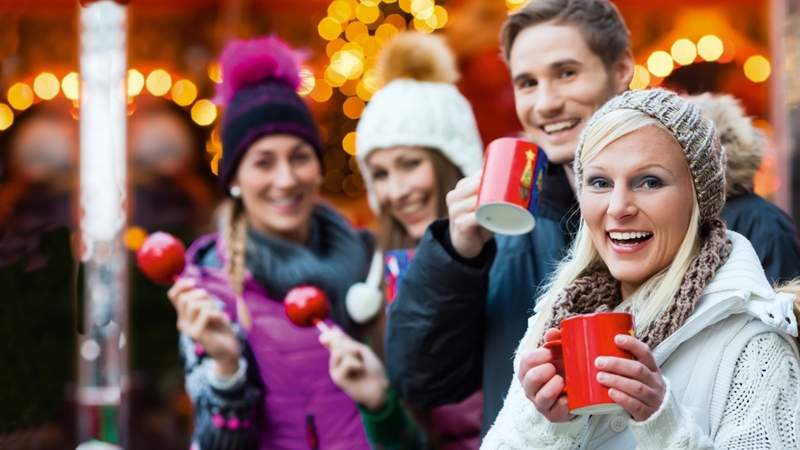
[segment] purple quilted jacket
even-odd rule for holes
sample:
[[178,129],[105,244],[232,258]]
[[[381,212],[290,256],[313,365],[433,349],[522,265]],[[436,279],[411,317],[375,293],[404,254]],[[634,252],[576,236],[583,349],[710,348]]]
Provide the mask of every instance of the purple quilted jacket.
[[[319,342],[317,328],[301,328],[291,323],[285,314],[282,300],[269,298],[264,288],[248,273],[244,285],[244,299],[252,318],[252,328],[244,333],[249,369],[245,386],[233,392],[217,392],[209,386],[196,386],[203,377],[194,377],[191,384],[187,376],[187,391],[193,383],[191,395],[196,409],[196,422],[195,443],[201,450],[247,448],[247,427],[254,426],[257,436],[257,448],[264,450],[305,450],[309,449],[330,450],[349,450],[370,449],[356,405],[333,382],[328,375],[329,353]],[[213,245],[220,245],[214,234],[196,240],[187,253],[187,260],[191,262],[183,275],[196,279],[197,284],[223,303],[225,311],[232,319],[236,319],[235,296],[222,269],[201,266],[198,262],[198,252]],[[251,395],[255,388],[260,395]]]

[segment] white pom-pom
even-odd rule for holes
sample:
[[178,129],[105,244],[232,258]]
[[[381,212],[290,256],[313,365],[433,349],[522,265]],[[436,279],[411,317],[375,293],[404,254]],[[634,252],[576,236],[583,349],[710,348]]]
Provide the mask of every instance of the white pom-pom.
[[346,308],[349,315],[356,323],[363,324],[368,322],[377,316],[383,303],[383,296],[381,291],[377,288],[366,283],[360,282],[353,285],[348,291],[346,298]]

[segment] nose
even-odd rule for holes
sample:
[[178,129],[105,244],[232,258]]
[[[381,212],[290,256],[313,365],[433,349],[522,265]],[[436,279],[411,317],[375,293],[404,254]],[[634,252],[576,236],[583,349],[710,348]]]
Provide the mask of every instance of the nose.
[[556,86],[548,82],[540,82],[534,109],[539,118],[550,118],[558,116],[562,112],[563,108],[564,102]]
[[297,178],[289,161],[280,161],[275,170],[273,184],[276,187],[283,189],[290,189],[296,186],[298,182]]
[[388,192],[387,192],[389,200],[392,202],[397,202],[403,199],[407,195],[409,190],[408,183],[404,183],[403,177],[394,175],[388,177],[387,184]]
[[607,209],[607,215],[616,220],[623,220],[635,216],[638,210],[634,201],[633,194],[627,186],[618,184],[613,190],[610,195],[609,202]]

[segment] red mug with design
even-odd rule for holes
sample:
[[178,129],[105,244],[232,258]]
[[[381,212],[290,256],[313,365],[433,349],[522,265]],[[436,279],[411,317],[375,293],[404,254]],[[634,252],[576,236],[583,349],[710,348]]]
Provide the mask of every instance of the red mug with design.
[[621,334],[633,335],[633,316],[626,312],[601,312],[598,313],[578,315],[562,320],[560,325],[561,339],[545,342],[543,346],[552,350],[554,362],[558,372],[565,380],[565,389],[570,413],[580,415],[610,414],[622,411],[622,407],[612,401],[607,388],[599,383],[596,378],[599,370],[595,367],[595,360],[600,356],[611,356],[629,359],[635,359],[630,353],[619,348],[614,341],[615,336]]
[[478,197],[477,220],[485,228],[496,233],[511,235],[517,235],[526,233],[533,229],[541,191],[543,174],[547,164],[547,158],[544,152],[534,144],[521,139],[511,138],[500,138],[491,142],[487,147]]

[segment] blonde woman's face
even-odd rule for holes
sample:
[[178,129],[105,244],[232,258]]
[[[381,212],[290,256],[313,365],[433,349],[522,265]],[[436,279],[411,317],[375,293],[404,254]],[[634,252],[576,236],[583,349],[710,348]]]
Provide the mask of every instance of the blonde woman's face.
[[303,241],[307,234],[311,214],[319,195],[319,189],[322,179],[320,163],[314,152],[313,147],[300,138],[289,135],[268,135],[254,142],[243,156],[232,185],[240,188],[247,218],[252,226],[259,231],[297,241]]
[[648,126],[623,136],[610,144],[585,165],[583,183],[579,200],[582,215],[590,231],[593,244],[613,276],[621,282],[623,299],[635,291],[640,285],[672,263],[687,233],[692,211],[694,192],[687,161],[679,144],[666,132],[654,126]]
[[367,159],[367,165],[373,180],[374,193],[382,210],[387,212],[402,225],[410,236],[415,239],[421,239],[428,226],[437,218],[438,192],[433,164],[427,150],[417,147],[398,146],[374,151]]

